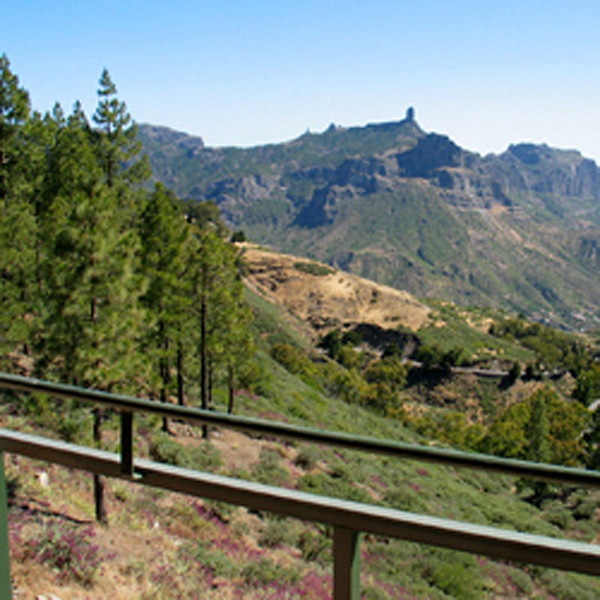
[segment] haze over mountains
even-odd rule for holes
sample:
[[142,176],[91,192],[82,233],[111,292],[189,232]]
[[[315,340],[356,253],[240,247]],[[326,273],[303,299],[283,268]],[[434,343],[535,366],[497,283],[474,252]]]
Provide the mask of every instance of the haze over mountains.
[[310,257],[416,295],[443,298],[463,304],[499,307],[524,313],[530,318],[569,328],[594,328],[600,322],[600,171],[595,163],[574,150],[556,150],[545,145],[513,144],[503,154],[483,156],[459,147],[449,137],[422,131],[411,108],[402,121],[347,128],[331,125],[324,133],[307,133],[290,142],[246,149],[205,147],[201,139],[160,127],[141,125],[139,134],[156,178],[175,190],[182,197],[216,202],[231,229],[243,229],[249,239],[282,251]]

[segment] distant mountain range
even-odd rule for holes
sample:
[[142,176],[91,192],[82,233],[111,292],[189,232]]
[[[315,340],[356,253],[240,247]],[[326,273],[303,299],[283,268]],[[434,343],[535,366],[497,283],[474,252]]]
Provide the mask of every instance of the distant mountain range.
[[216,202],[231,229],[243,229],[249,239],[276,249],[312,258],[419,296],[431,296],[465,304],[495,307],[525,313],[529,318],[574,329],[598,327],[600,321],[600,171],[596,163],[573,150],[557,150],[544,145],[518,144],[499,155],[482,156],[461,148],[447,137],[421,130],[411,108],[402,121],[347,128],[332,125],[323,133],[306,133],[293,141],[251,148],[209,148],[198,138],[162,127],[141,125],[138,132],[156,177],[183,197]]

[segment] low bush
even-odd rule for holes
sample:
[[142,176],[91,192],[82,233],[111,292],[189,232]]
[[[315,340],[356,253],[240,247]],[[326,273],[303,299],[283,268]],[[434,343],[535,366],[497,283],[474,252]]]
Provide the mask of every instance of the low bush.
[[75,582],[85,587],[92,587],[96,580],[99,568],[103,560],[110,558],[101,552],[98,545],[92,542],[96,532],[91,526],[83,527],[73,525],[59,521],[53,521],[45,524],[42,530],[35,528],[22,531],[20,560],[32,560],[49,567],[56,573],[58,579],[60,583]]
[[184,446],[178,442],[166,433],[161,432],[153,436],[150,445],[149,452],[153,460],[187,468],[192,468],[198,470],[214,470],[222,466],[222,459],[219,451],[213,445],[208,442],[204,442],[196,446]]
[[281,456],[277,451],[265,448],[261,452],[259,458],[259,462],[253,467],[252,472],[253,476],[260,482],[265,484],[288,487],[292,485],[292,479],[290,473],[286,467],[281,464]]
[[315,468],[320,457],[321,453],[315,446],[303,446],[298,453],[294,461],[295,464],[299,467],[306,470],[311,470]]
[[271,585],[275,582],[279,585],[283,584],[294,585],[300,581],[301,576],[298,570],[287,568],[267,558],[262,558],[259,560],[248,563],[242,570],[241,575],[247,585],[255,587]]

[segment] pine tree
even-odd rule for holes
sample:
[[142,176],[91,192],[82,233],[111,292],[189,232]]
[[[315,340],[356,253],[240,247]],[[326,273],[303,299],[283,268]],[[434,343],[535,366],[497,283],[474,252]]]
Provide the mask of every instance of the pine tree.
[[30,112],[29,95],[25,89],[20,87],[18,77],[10,70],[10,63],[6,55],[1,55],[0,60],[0,202],[4,203],[15,194],[17,185],[15,179],[23,165],[20,154],[21,150],[19,142],[23,127],[29,118]]
[[32,146],[27,137],[27,128],[30,118],[30,107],[28,92],[20,86],[17,76],[12,73],[8,59],[4,54],[0,59],[0,301],[2,305],[0,320],[0,345],[3,358],[19,346],[28,353],[28,341],[33,309],[33,288],[35,280],[35,242],[37,235],[35,215],[32,199],[30,180],[32,176]]
[[[183,384],[182,379],[183,347],[185,343],[185,316],[188,311],[189,297],[187,286],[187,270],[191,267],[187,259],[192,241],[190,225],[185,221],[181,204],[177,197],[161,185],[157,184],[154,191],[149,197],[140,219],[141,255],[142,269],[148,281],[148,288],[141,300],[151,316],[152,324],[148,329],[145,342],[155,367],[156,377],[159,383],[159,399],[165,403],[172,391],[173,371],[177,370],[177,392],[179,404],[183,404]],[[163,429],[167,429],[167,423],[165,418]]]
[[105,175],[107,185],[112,188],[119,183],[134,184],[142,182],[148,178],[150,174],[147,159],[138,159],[141,149],[141,143],[137,138],[137,128],[127,110],[126,104],[118,99],[116,86],[112,80],[107,69],[104,69],[100,77],[98,90],[99,102],[96,110],[93,116],[93,120],[97,126],[97,143],[98,153]]
[[[51,369],[63,379],[78,385],[112,391],[127,391],[135,377],[143,377],[143,361],[137,347],[145,317],[138,298],[144,291],[144,283],[139,271],[138,260],[139,239],[136,231],[126,225],[129,219],[123,217],[124,208],[115,189],[107,185],[103,166],[98,160],[89,125],[80,109],[76,109],[60,132],[51,158],[52,174],[48,182],[53,201],[47,208],[46,242],[48,246],[45,273],[47,314],[42,339],[42,368]],[[95,476],[95,489],[97,517],[102,523],[107,521],[103,498],[103,481]],[[97,445],[101,444],[102,411],[95,410],[94,435]]]
[[[243,300],[243,287],[239,278],[235,246],[225,242],[211,228],[199,232],[197,236],[198,243],[194,260],[196,267],[193,277],[193,316],[197,324],[197,352],[199,363],[199,380],[201,407],[208,410],[211,406],[214,381],[222,374],[229,383],[230,391],[229,407],[233,410],[233,391],[235,369],[251,357],[252,347],[247,329],[250,314]],[[207,429],[203,428],[204,436],[207,437]]]

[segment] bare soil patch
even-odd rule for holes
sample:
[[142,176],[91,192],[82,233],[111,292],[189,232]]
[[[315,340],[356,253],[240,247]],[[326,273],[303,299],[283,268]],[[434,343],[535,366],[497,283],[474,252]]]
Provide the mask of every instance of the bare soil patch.
[[373,324],[385,329],[395,329],[400,325],[415,332],[428,322],[430,309],[407,292],[381,285],[355,275],[336,270],[314,261],[244,245],[243,255],[248,265],[247,283],[254,290],[310,325],[317,336],[337,328],[348,328],[361,323]]

